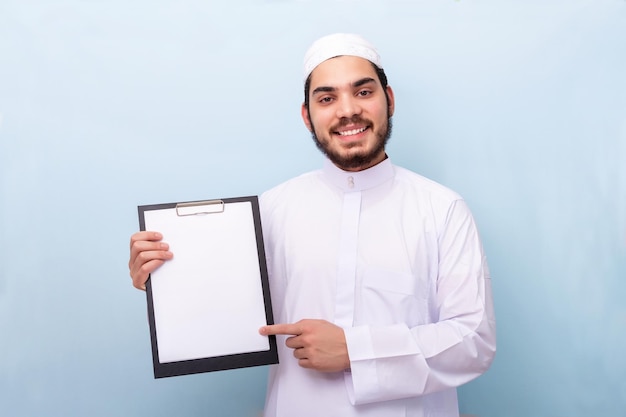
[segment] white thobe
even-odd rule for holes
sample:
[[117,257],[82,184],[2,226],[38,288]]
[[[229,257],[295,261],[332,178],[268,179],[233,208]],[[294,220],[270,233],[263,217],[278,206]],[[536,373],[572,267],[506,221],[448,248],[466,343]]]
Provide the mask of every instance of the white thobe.
[[351,369],[341,372],[325,373],[300,367],[291,350],[284,345],[286,336],[277,336],[280,364],[272,367],[269,378],[265,417],[350,417],[354,416],[407,417],[458,417],[456,388],[480,375],[490,366],[495,353],[495,328],[489,271],[474,220],[464,201],[458,194],[430,180],[386,161],[360,173],[342,171],[327,161],[323,169],[299,176],[264,193],[261,198],[261,209],[275,319],[276,323],[293,323],[303,319],[322,319],[335,323],[345,330]]

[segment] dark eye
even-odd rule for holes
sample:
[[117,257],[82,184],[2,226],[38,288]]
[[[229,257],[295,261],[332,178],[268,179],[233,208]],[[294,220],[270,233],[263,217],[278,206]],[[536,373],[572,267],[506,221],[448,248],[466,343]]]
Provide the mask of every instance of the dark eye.
[[371,91],[367,90],[362,90],[358,92],[358,95],[362,97],[363,97],[367,96],[371,94]]
[[329,103],[333,100],[332,99],[331,97],[322,97],[319,101],[320,103],[325,104]]

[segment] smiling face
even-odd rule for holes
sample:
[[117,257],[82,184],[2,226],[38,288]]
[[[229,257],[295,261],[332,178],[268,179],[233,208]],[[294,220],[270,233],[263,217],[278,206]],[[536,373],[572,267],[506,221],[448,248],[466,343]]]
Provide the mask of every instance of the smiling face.
[[318,147],[336,166],[347,171],[359,171],[372,167],[385,159],[385,146],[391,131],[391,118],[394,108],[394,97],[390,87],[383,88],[376,72],[369,61],[362,58],[351,56],[341,56],[325,60],[311,72],[308,107],[304,103],[301,112],[305,124],[312,133]]

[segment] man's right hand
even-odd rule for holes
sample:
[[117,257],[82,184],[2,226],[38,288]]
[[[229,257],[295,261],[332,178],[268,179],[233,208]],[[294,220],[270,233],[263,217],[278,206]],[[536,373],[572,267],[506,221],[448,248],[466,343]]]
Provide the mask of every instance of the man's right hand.
[[143,231],[132,235],[130,241],[130,253],[129,268],[134,287],[139,289],[146,290],[145,284],[150,274],[160,266],[167,260],[172,259],[173,255],[169,250],[169,244],[161,242],[162,236],[159,232]]

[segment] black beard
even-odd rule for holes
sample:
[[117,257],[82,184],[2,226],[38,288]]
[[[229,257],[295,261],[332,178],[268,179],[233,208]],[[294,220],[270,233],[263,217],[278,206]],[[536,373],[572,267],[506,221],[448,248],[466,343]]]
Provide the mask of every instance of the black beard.
[[313,124],[311,122],[312,132],[312,137],[318,149],[334,164],[338,167],[344,170],[353,170],[361,167],[370,166],[373,161],[383,152],[391,136],[392,130],[392,119],[389,117],[384,131],[376,133],[377,139],[376,145],[371,152],[356,154],[348,157],[344,157],[338,153],[333,151],[324,145],[317,137]]

